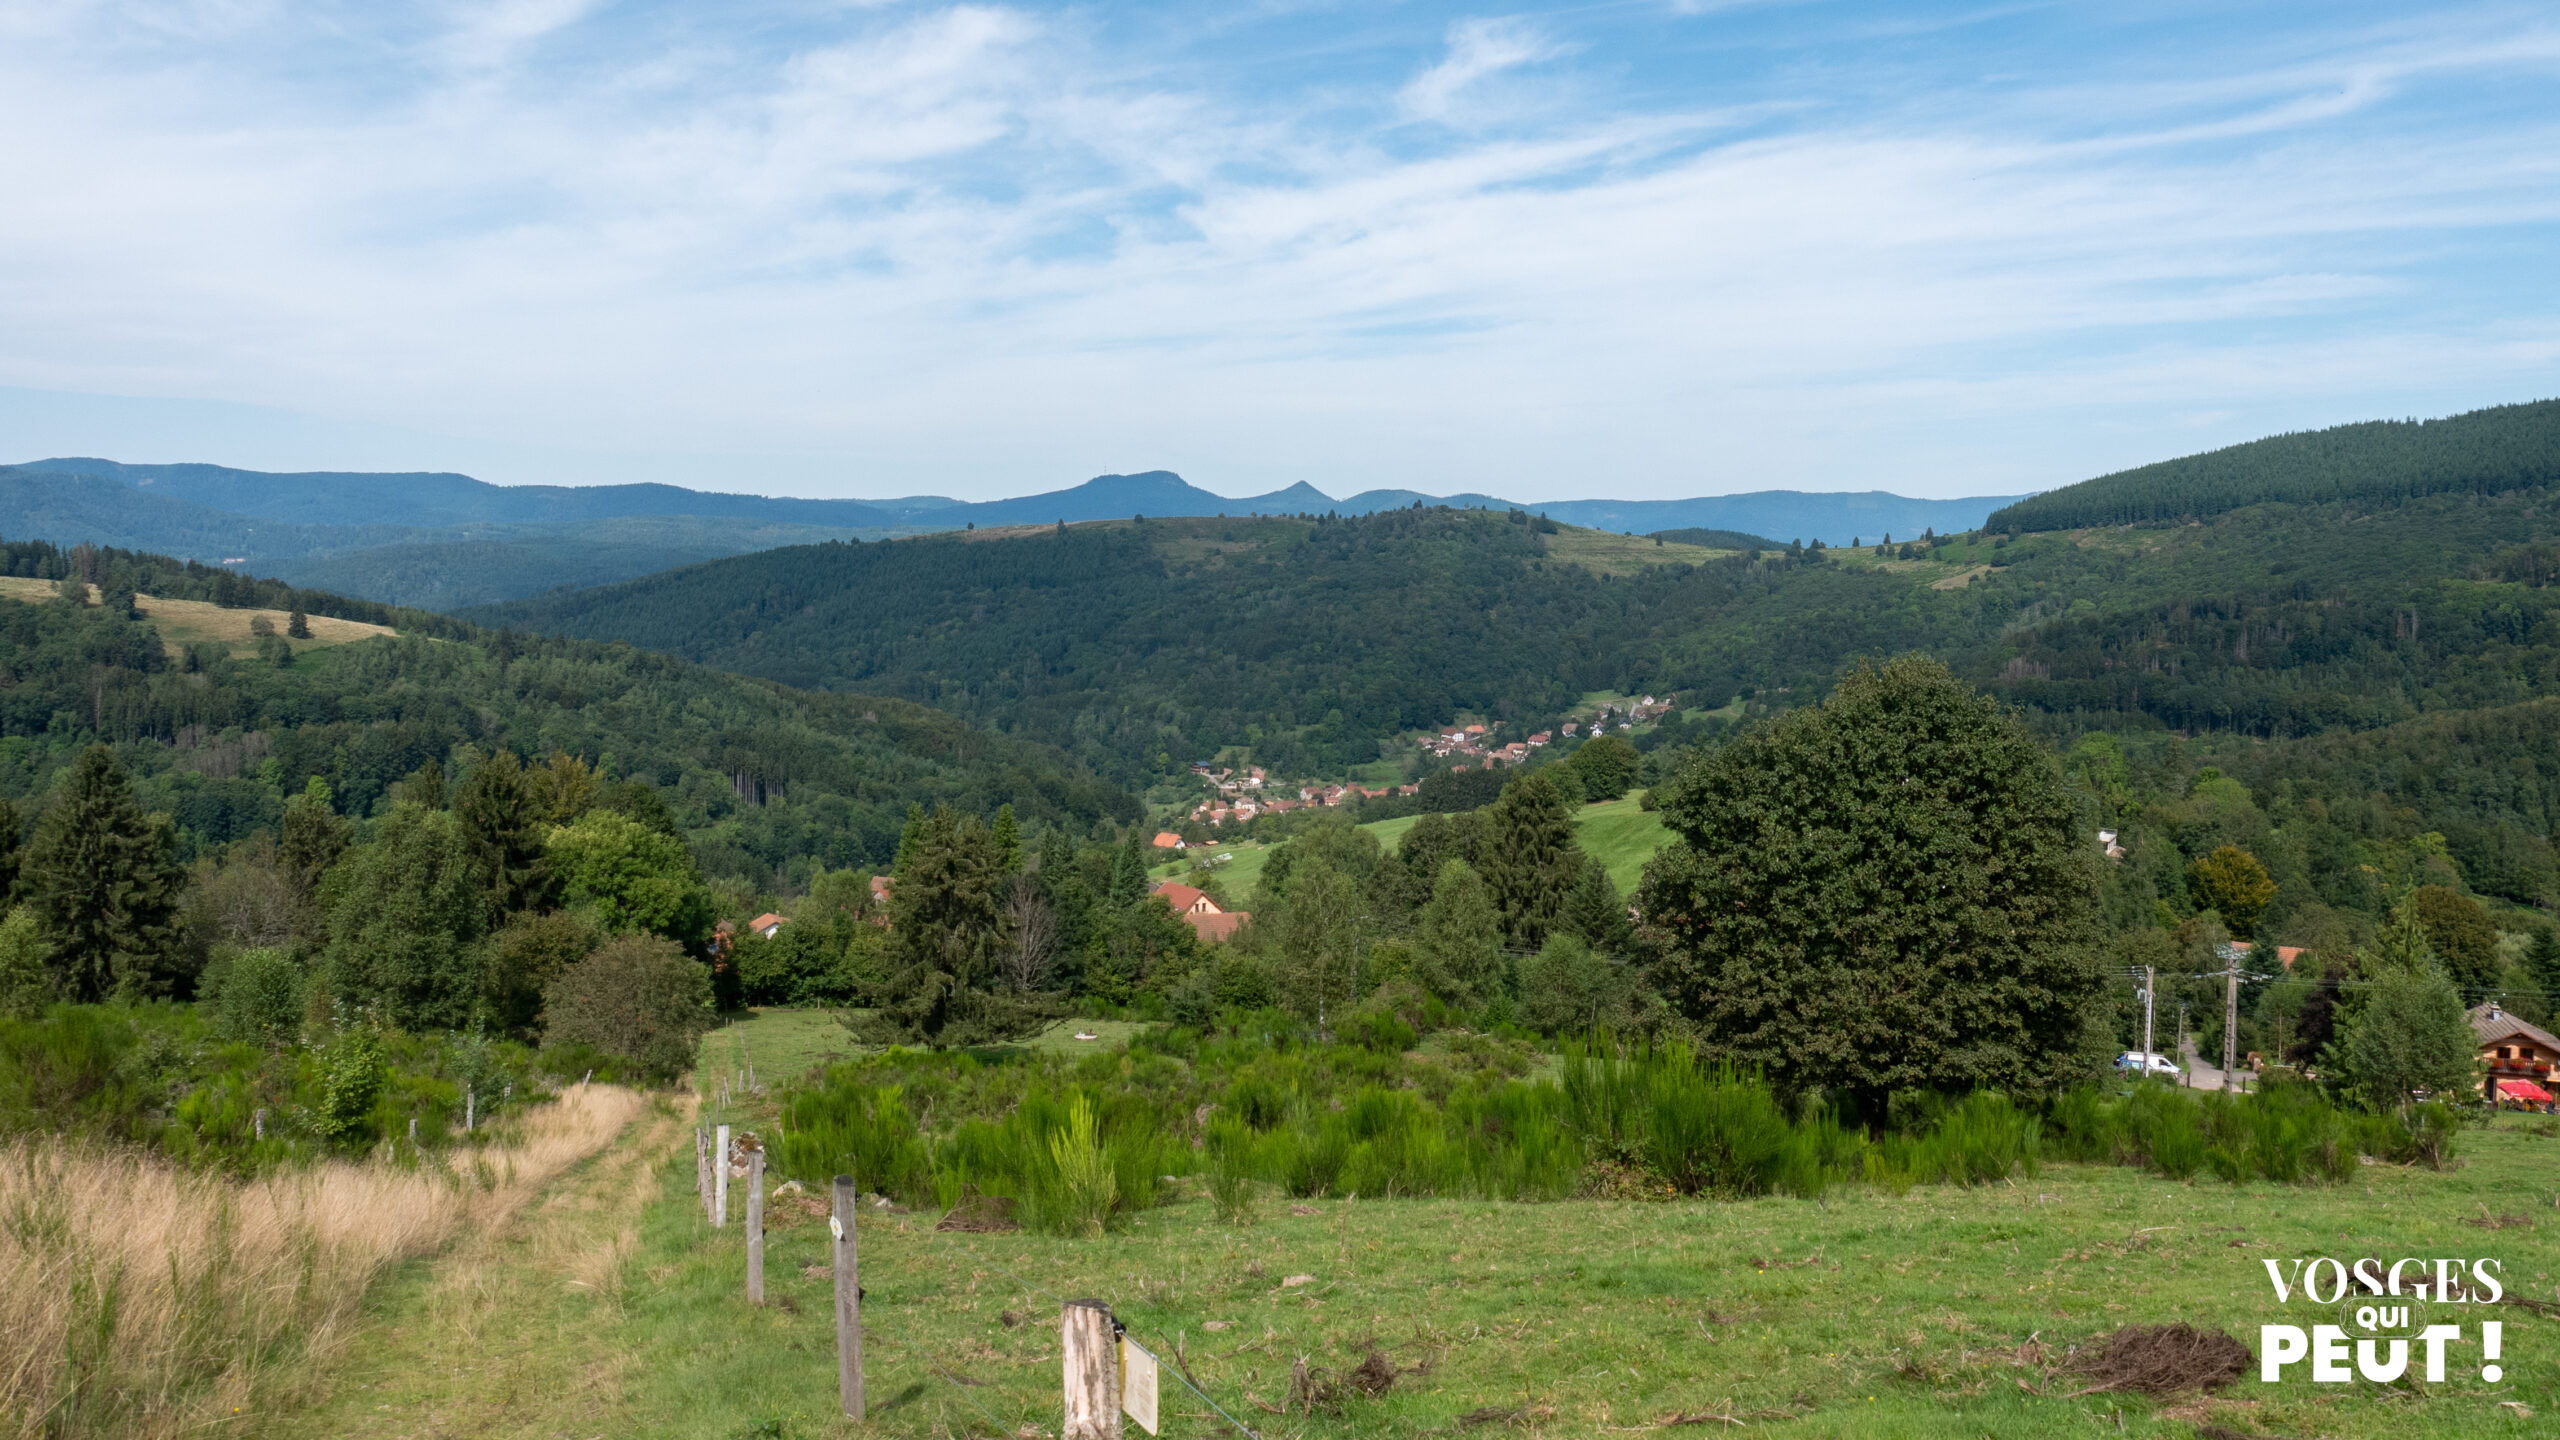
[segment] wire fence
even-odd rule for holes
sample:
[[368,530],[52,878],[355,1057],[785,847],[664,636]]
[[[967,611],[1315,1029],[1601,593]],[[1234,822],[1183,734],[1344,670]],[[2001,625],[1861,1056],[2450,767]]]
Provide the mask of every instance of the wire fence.
[[[730,1125],[703,1123],[696,1133],[700,1193],[708,1222],[716,1229],[728,1224],[727,1201],[730,1180],[762,1185],[763,1173]],[[900,1335],[856,1308],[863,1347],[884,1341],[913,1369],[946,1385],[1001,1438],[1048,1430],[1030,1413],[1008,1425],[972,1392],[984,1386],[937,1360],[921,1343]],[[1169,1376],[1247,1440],[1262,1440],[1259,1433],[1205,1388],[1193,1373],[1182,1345],[1163,1347],[1160,1335],[1153,1346],[1131,1329],[1117,1307],[1102,1301],[1110,1315],[1112,1336],[1151,1361],[1154,1375]],[[991,1270],[1007,1278],[1026,1295],[1043,1295],[1062,1309],[1080,1303],[980,1253],[963,1249],[939,1230],[924,1232],[931,1243],[921,1252],[950,1268],[951,1279],[974,1278],[973,1270]],[[726,1106],[739,1093],[725,1076],[708,1096]],[[839,1237],[855,1228],[848,1216],[835,1214],[830,1221]],[[761,1218],[761,1205],[748,1208],[741,1219],[752,1225]],[[750,1247],[750,1265],[761,1265],[761,1247]],[[1070,1367],[1067,1383],[1073,1386],[1072,1357],[1062,1354],[1062,1362]],[[850,1280],[860,1300],[858,1274]]]

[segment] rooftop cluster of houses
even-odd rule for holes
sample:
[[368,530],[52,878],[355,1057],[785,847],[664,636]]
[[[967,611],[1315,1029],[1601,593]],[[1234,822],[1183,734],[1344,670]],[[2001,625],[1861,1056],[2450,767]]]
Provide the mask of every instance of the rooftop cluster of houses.
[[[1622,732],[1632,731],[1637,724],[1654,720],[1668,714],[1676,708],[1675,697],[1646,695],[1623,705],[1602,705],[1590,723],[1589,735],[1596,736],[1613,729]],[[1574,735],[1577,722],[1567,722],[1563,728],[1566,735]]]
[[[1191,769],[1209,785],[1213,794],[1195,807],[1190,817],[1215,825],[1247,821],[1260,814],[1280,814],[1304,808],[1336,806],[1350,800],[1414,793],[1417,787],[1410,784],[1392,788],[1373,788],[1355,784],[1301,785],[1294,800],[1279,793],[1283,787],[1259,767],[1246,767],[1241,773],[1229,768],[1213,768],[1206,762],[1194,762]],[[1179,838],[1166,833],[1157,837],[1158,848],[1180,848]]]

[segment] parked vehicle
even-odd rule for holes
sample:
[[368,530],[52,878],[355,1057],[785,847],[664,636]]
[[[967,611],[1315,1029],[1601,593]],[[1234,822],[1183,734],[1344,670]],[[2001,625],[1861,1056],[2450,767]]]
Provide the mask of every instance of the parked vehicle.
[[2183,1072],[2180,1066],[2167,1056],[2154,1052],[2127,1051],[2119,1055],[2113,1064],[2117,1071],[2174,1079],[2181,1077]]

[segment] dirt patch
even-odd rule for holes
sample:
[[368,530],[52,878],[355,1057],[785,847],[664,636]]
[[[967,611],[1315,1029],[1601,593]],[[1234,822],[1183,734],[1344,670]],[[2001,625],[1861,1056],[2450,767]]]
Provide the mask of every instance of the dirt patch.
[[2475,1218],[2465,1218],[2462,1223],[2486,1230],[2498,1230],[2510,1228],[2530,1228],[2536,1223],[2532,1217],[2519,1213],[2493,1216],[2483,1204],[2480,1215]]
[[1020,1227],[1014,1216],[1014,1200],[1006,1196],[976,1196],[962,1199],[933,1228],[940,1232],[981,1233],[1003,1233],[1017,1231]]
[[2198,1329],[2184,1323],[2164,1326],[2130,1326],[2111,1333],[2077,1359],[2076,1367],[2097,1382],[2079,1394],[2126,1390],[2157,1396],[2211,1388],[2245,1376],[2253,1362],[2250,1350],[2223,1331]]
[[1347,1378],[1348,1385],[1362,1395],[1373,1398],[1392,1389],[1399,1373],[1397,1366],[1380,1349],[1372,1348],[1359,1366],[1353,1369]]

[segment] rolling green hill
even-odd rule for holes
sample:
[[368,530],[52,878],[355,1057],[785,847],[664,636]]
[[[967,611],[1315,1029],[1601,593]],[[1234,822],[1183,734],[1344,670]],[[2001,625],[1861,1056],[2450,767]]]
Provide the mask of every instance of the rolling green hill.
[[[1133,784],[1236,745],[1289,774],[1327,773],[1375,759],[1381,740],[1467,712],[1540,726],[1590,691],[1678,693],[1686,714],[1647,743],[1698,739],[1819,692],[1858,658],[1927,650],[2063,737],[2091,728],[2283,737],[2392,725],[2438,711],[2513,704],[2552,692],[2560,671],[2554,564],[2533,561],[2560,533],[2554,489],[2520,458],[2498,487],[2356,482],[2354,498],[2274,499],[2248,474],[2205,456],[2177,473],[2218,479],[2229,505],[2179,493],[2176,521],[1936,538],[1937,543],[1747,554],[1650,542],[1491,512],[1414,508],[1349,519],[1157,520],[786,549],[472,613],[490,623],[635,644],[809,688],[867,688],[950,709],[998,729],[1050,739]],[[2417,427],[2360,427],[2266,454],[2325,455],[2353,476],[2455,475],[2419,453],[2531,456],[2552,407],[2514,407]],[[2105,509],[2129,481],[2112,476],[2003,512],[2022,521]]]
[[621,640],[812,688],[863,687],[949,708],[1004,730],[1052,739],[1124,778],[1163,773],[1235,744],[1293,771],[1374,761],[1381,737],[1445,722],[1461,708],[1539,720],[1593,690],[1632,688],[1656,667],[1626,639],[1702,621],[1755,581],[1727,552],[1552,525],[1498,512],[1410,509],[1351,519],[1151,519],[777,550],[596,590],[469,611],[484,623]]
[[2560,399],[2480,410],[2432,421],[2378,421],[2273,437],[2124,471],[2028,498],[1994,512],[1983,525],[1987,530],[2049,530],[2206,517],[2269,501],[2310,506],[2357,501],[2386,504],[2422,496],[2458,493],[2490,495],[2560,484]]
[[[40,797],[69,758],[97,739],[115,744],[137,776],[146,805],[172,814],[189,852],[273,826],[286,800],[314,776],[328,783],[341,810],[363,815],[418,767],[501,746],[536,756],[559,749],[655,788],[711,873],[763,882],[814,859],[838,867],[886,862],[910,803],[947,801],[983,814],[1011,802],[1023,815],[1077,823],[1135,816],[1136,802],[1046,745],[980,730],[950,715],[891,697],[801,692],[617,645],[489,632],[445,617],[372,605],[120,550],[72,555],[44,544],[0,544],[0,569],[19,581],[0,587],[0,800]],[[250,637],[245,612],[263,608],[277,630],[297,605],[316,617],[314,642]],[[85,606],[52,597],[45,583],[83,565],[96,581]]]

